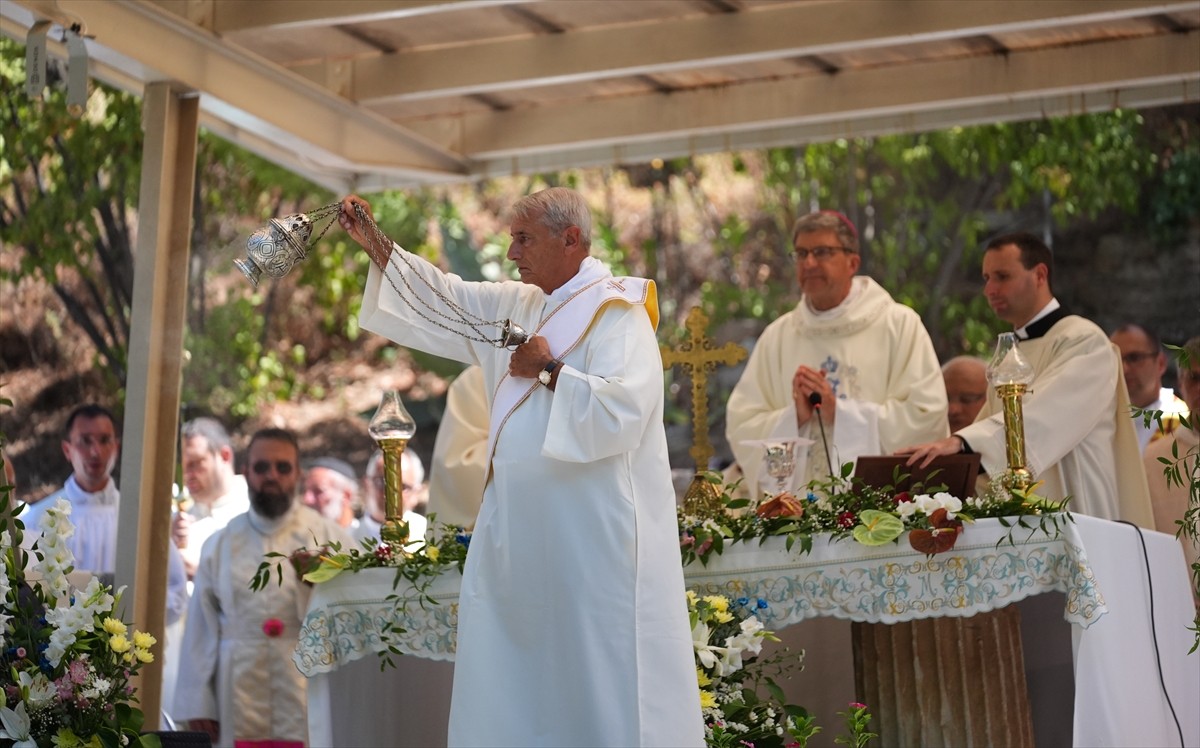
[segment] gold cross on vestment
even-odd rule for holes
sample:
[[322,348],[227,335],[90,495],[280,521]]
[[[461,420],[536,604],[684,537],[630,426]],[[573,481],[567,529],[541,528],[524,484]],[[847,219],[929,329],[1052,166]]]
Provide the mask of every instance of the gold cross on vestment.
[[707,468],[714,451],[708,436],[708,376],[718,364],[732,365],[744,359],[748,352],[741,346],[730,342],[719,348],[705,335],[710,320],[697,305],[690,310],[685,324],[690,336],[674,349],[661,345],[661,352],[664,368],[680,365],[691,378],[693,418],[693,446],[688,450],[695,463],[697,473],[685,495],[685,510],[696,506],[698,501],[701,505],[715,505],[719,498],[714,487],[700,476]]

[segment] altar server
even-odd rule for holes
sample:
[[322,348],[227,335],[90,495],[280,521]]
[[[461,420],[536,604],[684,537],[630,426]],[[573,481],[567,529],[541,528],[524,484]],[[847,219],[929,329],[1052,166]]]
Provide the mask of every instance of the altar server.
[[[803,296],[797,306],[768,325],[754,347],[743,374],[731,394],[726,408],[727,438],[751,491],[775,482],[765,478],[762,446],[746,443],[771,438],[801,437],[813,440],[811,446],[801,450],[791,481],[792,490],[829,474],[830,463],[836,473],[842,463],[855,461],[859,456],[890,453],[899,447],[947,435],[947,400],[935,351],[918,313],[896,301],[871,278],[857,275],[861,260],[857,230],[845,215],[828,209],[801,217],[792,228],[792,246]],[[816,418],[818,411],[824,426],[824,439]],[[812,401],[819,396],[818,410]]]
[[337,541],[347,548],[352,540],[340,526],[297,501],[299,469],[296,437],[286,430],[271,428],[256,432],[249,443],[247,465],[250,510],[236,517],[204,543],[194,580],[195,586],[187,617],[173,716],[189,722],[191,729],[207,733],[217,746],[233,746],[236,742],[273,741],[280,745],[307,743],[307,683],[291,660],[311,590],[290,567],[285,569],[277,585],[275,574],[265,588],[256,593],[248,587],[266,553],[277,552],[288,555],[300,548]]
[[[522,283],[474,283],[449,275],[395,245],[384,245],[368,220],[369,205],[353,195],[343,201],[342,224],[373,258],[361,312],[362,326],[405,345],[481,367],[492,402],[488,449],[490,471],[463,576],[449,736],[451,746],[701,746],[704,740],[663,420],[663,369],[654,330],[658,319],[655,284],[643,279],[616,276],[589,254],[591,217],[581,195],[567,188],[552,188],[525,197],[514,206],[508,259],[516,264]],[[499,330],[488,321],[507,319],[534,333],[513,352],[484,341]],[[443,322],[467,316],[476,327]]]
[[[1056,501],[1071,496],[1068,510],[1105,519],[1122,519],[1150,529],[1154,527],[1144,470],[1128,407],[1129,402],[1117,349],[1097,325],[1064,309],[1052,292],[1052,251],[1038,238],[1026,232],[999,236],[987,245],[983,260],[984,296],[998,317],[1014,326],[1021,352],[1034,368],[1034,379],[1023,401],[1026,464],[1036,480],[1042,482],[1036,493]],[[912,455],[909,464],[926,464],[935,456],[966,452],[980,452],[983,471],[994,477],[1007,469],[1006,437],[1000,403],[993,387],[977,421],[944,439],[901,450]]]

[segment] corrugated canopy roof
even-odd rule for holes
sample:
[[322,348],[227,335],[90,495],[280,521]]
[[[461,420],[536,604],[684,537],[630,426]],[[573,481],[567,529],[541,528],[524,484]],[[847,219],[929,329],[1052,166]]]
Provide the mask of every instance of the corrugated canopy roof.
[[93,76],[139,93],[146,82],[170,80],[200,94],[204,126],[337,191],[374,189],[729,150],[1127,107],[1145,107],[1200,99],[1200,1],[1146,3],[1133,0],[608,0],[433,0],[398,2],[375,0],[10,0],[0,5],[4,33],[22,40],[35,19],[80,24],[88,36]]

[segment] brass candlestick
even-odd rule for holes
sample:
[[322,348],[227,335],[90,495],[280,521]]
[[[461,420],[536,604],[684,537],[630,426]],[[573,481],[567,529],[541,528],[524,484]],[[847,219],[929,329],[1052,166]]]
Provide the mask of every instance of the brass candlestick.
[[385,520],[381,527],[380,539],[390,543],[403,545],[407,540],[407,530],[403,527],[402,492],[403,488],[402,475],[402,456],[408,440],[400,438],[383,438],[376,442],[384,456]]
[[367,429],[384,456],[385,520],[380,531],[380,539],[388,543],[402,545],[406,543],[408,538],[407,527],[403,521],[402,494],[402,456],[408,442],[416,432],[415,422],[405,407],[397,391],[392,390],[384,393],[379,406]]
[[1027,389],[1027,385],[1020,383],[1006,383],[996,386],[996,392],[1002,403],[1006,442],[1007,472],[1007,480],[1011,487],[1023,490],[1032,485],[1033,477],[1026,465],[1022,399]]
[[1028,386],[1033,378],[1033,368],[1020,352],[1015,333],[1010,332],[999,335],[996,349],[987,369],[988,382],[994,387],[1002,405],[1005,432],[1007,465],[1004,480],[1008,487],[1022,490],[1027,489],[1033,484],[1033,476],[1026,464],[1022,398],[1029,390]]

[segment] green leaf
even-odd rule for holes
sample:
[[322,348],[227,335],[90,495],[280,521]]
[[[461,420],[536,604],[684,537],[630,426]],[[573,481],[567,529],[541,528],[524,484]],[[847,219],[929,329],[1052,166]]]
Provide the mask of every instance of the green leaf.
[[316,584],[328,581],[336,577],[347,569],[346,567],[333,565],[322,562],[316,569],[304,575],[303,580]]

